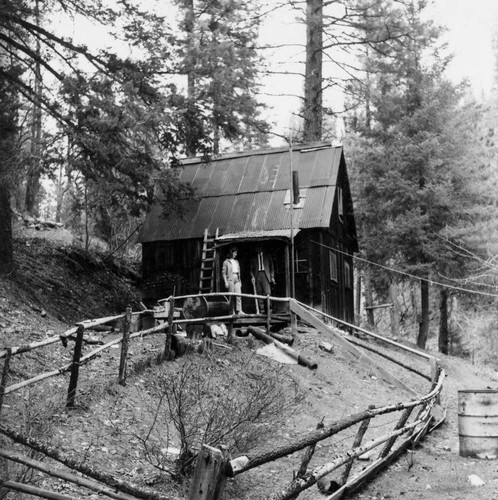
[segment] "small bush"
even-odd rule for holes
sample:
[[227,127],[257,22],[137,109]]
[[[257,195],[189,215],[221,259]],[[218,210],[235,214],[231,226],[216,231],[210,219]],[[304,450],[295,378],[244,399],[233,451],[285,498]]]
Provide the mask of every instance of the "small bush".
[[[292,380],[284,377],[283,371],[259,359],[244,360],[242,353],[232,352],[230,357],[218,358],[209,353],[205,356],[188,355],[175,362],[176,369],[174,373],[159,373],[151,385],[150,393],[158,403],[152,425],[166,429],[168,421],[173,426],[175,435],[172,441],[180,443],[176,471],[181,475],[187,475],[202,444],[213,446],[226,445],[233,454],[243,453],[262,443],[281,421],[295,408],[302,398]],[[158,446],[149,441],[147,445],[149,452]]]

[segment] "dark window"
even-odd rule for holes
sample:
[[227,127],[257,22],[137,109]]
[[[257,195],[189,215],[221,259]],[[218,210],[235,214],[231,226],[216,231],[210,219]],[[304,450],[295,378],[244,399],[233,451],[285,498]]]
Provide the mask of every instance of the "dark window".
[[335,252],[331,251],[329,251],[329,260],[330,276],[330,280],[333,281],[337,282],[338,281],[337,268],[337,256]]
[[351,278],[351,271],[350,264],[347,262],[345,262],[344,265],[344,280],[345,286],[346,288],[350,288],[352,287]]

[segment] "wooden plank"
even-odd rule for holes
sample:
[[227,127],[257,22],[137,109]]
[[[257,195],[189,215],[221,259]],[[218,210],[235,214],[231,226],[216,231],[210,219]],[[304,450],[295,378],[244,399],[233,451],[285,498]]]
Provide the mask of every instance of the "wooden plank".
[[417,393],[385,369],[359,349],[353,345],[318,318],[299,304],[294,300],[290,298],[290,307],[292,311],[310,324],[319,331],[332,337],[332,339],[342,347],[359,362],[370,369],[380,378],[413,396],[417,396]]

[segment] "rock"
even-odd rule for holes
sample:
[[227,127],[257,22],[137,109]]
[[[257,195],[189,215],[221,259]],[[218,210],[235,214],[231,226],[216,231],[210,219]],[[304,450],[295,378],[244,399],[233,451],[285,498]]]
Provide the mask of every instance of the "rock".
[[468,481],[471,485],[472,486],[477,487],[482,486],[485,484],[477,475],[473,474],[472,474],[468,476]]
[[339,489],[340,485],[337,481],[333,480],[330,479],[326,477],[321,477],[317,482],[318,489],[324,494],[333,493]]

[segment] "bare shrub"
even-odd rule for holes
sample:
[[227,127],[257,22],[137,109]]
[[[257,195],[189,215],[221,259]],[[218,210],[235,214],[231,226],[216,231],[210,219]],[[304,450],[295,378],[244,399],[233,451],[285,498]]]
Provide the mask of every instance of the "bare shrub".
[[168,428],[168,421],[176,433],[173,439],[168,431],[169,440],[179,443],[179,456],[176,463],[176,471],[182,475],[188,474],[197,452],[204,443],[213,446],[226,445],[232,453],[241,453],[255,447],[266,439],[282,419],[286,418],[302,399],[292,379],[288,378],[280,368],[258,358],[244,359],[245,354],[234,351],[230,356],[219,359],[210,354],[204,356],[188,355],[174,363],[174,372],[159,372],[149,387],[156,404],[147,438],[142,440],[147,455],[158,460],[157,446],[152,439],[154,428]]

